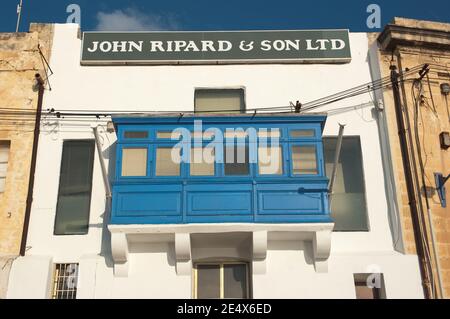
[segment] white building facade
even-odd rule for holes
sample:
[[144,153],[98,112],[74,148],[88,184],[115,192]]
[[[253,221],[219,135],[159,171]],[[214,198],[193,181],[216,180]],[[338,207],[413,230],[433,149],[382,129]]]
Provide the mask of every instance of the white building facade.
[[[108,113],[131,114],[149,112],[161,113],[194,112],[198,91],[235,90],[242,92],[241,102],[250,116],[259,117],[267,107],[288,105],[292,101],[308,102],[379,79],[375,58],[371,59],[372,50],[366,33],[349,33],[351,60],[343,63],[290,63],[167,65],[81,65],[80,60],[82,42],[77,24],[55,25],[50,66],[54,74],[49,78],[52,87],[44,95],[43,110],[53,109],[64,114],[59,118],[53,115],[44,115],[42,121],[26,255],[15,260],[11,270],[7,298],[189,298],[237,296],[248,298],[355,298],[365,294],[382,298],[423,298],[418,256],[402,254],[401,236],[389,184],[390,173],[383,150],[386,142],[383,120],[372,94],[362,94],[316,108],[312,112],[327,115],[324,129],[325,167],[328,175],[332,168],[334,148],[340,124],[345,124],[344,139],[336,184],[336,196],[332,197],[331,218],[345,220],[338,226],[336,222],[274,223],[230,222],[155,224],[109,224],[111,211],[102,169],[102,160],[110,182],[116,173],[117,131],[110,130]],[[57,207],[61,192],[63,148],[67,141],[95,141],[93,127],[97,128],[101,152],[93,148],[88,214],[87,230],[82,234],[57,234]],[[73,281],[60,288],[65,272]],[[357,211],[357,216],[344,216],[346,211]],[[85,113],[98,113],[99,117],[79,115]],[[364,288],[367,281],[374,283],[375,287]],[[226,277],[229,272],[236,275],[231,279]]]

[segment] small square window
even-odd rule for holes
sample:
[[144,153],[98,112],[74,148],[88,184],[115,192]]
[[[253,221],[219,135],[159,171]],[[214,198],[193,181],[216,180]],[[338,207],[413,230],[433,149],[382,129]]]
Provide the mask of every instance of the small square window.
[[318,170],[316,154],[316,146],[292,146],[292,161],[293,173],[296,174],[305,175],[318,174]]
[[122,176],[126,177],[130,177],[147,176],[147,148],[123,148],[122,155]]
[[225,113],[242,113],[245,111],[244,94],[244,89],[197,89],[195,92],[195,104],[194,108],[196,113],[206,112]]
[[180,149],[176,148],[168,147],[158,147],[156,151],[156,176],[180,176],[180,164],[181,160],[180,155]]
[[385,299],[384,278],[383,274],[379,273],[374,273],[370,274],[364,273],[354,274],[355,290],[356,295],[356,299]]
[[195,176],[215,176],[215,161],[214,148],[210,147],[206,148],[199,147],[191,149],[190,164],[190,175]]
[[258,149],[258,167],[260,175],[283,175],[283,164],[282,147],[264,147],[260,146]]
[[231,176],[235,175],[236,176],[249,175],[250,171],[249,162],[249,151],[248,146],[232,145],[234,146],[225,146],[225,176]]
[[55,267],[53,283],[52,296],[53,299],[76,299],[77,290],[78,274],[78,269],[79,265],[76,263],[66,263],[62,264],[56,264]]

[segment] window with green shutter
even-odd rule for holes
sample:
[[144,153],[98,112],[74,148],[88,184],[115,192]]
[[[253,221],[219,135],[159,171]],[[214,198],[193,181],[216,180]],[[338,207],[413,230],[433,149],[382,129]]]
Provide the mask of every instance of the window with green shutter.
[[63,147],[59,187],[54,233],[56,235],[78,235],[87,234],[89,221],[93,168],[95,149],[94,140],[72,140],[63,142]]
[[195,92],[195,106],[194,108],[196,113],[208,112],[221,113],[245,113],[244,89],[196,89]]

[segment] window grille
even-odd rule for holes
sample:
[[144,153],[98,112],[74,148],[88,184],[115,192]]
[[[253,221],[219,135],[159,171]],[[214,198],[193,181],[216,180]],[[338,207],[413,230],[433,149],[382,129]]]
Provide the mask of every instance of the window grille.
[[78,270],[79,265],[76,263],[65,263],[61,264],[56,264],[55,267],[52,298],[55,299],[76,299],[77,290]]

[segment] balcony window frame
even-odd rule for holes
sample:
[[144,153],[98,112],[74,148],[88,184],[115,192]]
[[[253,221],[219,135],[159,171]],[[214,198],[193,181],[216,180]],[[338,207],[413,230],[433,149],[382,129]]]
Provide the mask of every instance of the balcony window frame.
[[[113,121],[117,128],[118,134],[117,149],[123,146],[136,145],[141,143],[122,139],[122,130],[133,128],[150,130],[149,140],[141,142],[149,145],[152,151],[148,179],[130,178],[122,178],[117,173],[113,183],[112,224],[134,223],[136,219],[146,224],[164,224],[173,223],[175,219],[170,215],[156,214],[154,208],[148,207],[140,216],[131,201],[127,207],[120,205],[126,196],[138,196],[138,193],[166,193],[181,199],[181,206],[174,208],[169,205],[161,206],[171,212],[177,210],[177,223],[234,222],[272,223],[311,222],[332,223],[326,201],[326,187],[328,179],[320,168],[324,161],[317,155],[318,174],[309,176],[303,175],[291,176],[289,145],[296,143],[316,145],[318,154],[322,149],[322,133],[326,116],[317,114],[301,116],[293,115],[239,115],[233,116],[221,115],[217,116],[192,114],[181,116],[141,117],[113,116]],[[245,144],[257,151],[257,146],[249,143],[256,141],[260,143],[262,139],[266,139],[264,146],[276,145],[281,147],[283,152],[283,175],[258,174],[258,162],[250,163],[250,175],[240,176],[224,176],[223,149],[227,141],[221,138],[226,128],[247,130],[251,128],[258,132],[264,129],[268,132],[255,140],[252,135],[240,140],[233,137],[234,145]],[[189,176],[189,163],[181,162],[181,176],[155,176],[155,147],[188,146],[183,151],[188,151],[190,147],[213,145],[220,143],[215,155],[217,165],[214,176]],[[201,128],[202,132],[218,129],[222,133],[213,139],[201,137],[202,143],[197,143],[200,135],[189,140],[179,139],[158,139],[156,132],[163,131],[169,132],[179,128],[191,132],[198,128],[197,119],[202,121]],[[315,206],[295,205],[295,199],[285,202],[286,211],[272,208],[260,208],[264,201],[275,201],[277,196],[284,193],[291,196],[297,193],[303,197],[307,193],[314,193],[307,199],[314,202]],[[234,192],[240,201],[222,204],[223,210],[215,206],[214,198],[224,200],[223,192]],[[288,134],[290,129],[312,129],[316,129],[316,136],[290,138]],[[264,136],[271,133],[271,129],[280,130],[279,143]],[[191,207],[194,200],[198,201],[195,208]],[[251,154],[252,160],[257,158],[257,154]],[[117,151],[117,158],[121,154]]]

